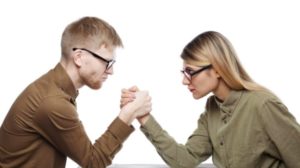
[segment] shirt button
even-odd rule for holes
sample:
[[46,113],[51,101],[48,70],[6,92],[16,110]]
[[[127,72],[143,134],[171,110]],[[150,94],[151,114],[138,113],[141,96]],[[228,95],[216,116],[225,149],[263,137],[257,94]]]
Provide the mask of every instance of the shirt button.
[[223,140],[222,142],[221,140],[220,145],[223,146],[224,144]]

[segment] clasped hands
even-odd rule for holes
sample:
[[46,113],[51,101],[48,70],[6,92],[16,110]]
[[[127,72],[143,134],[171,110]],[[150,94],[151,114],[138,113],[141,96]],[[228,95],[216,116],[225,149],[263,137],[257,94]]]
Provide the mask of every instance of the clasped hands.
[[135,86],[134,86],[127,89],[122,89],[120,104],[121,111],[118,117],[126,123],[130,125],[135,118],[137,118],[139,122],[143,125],[147,120],[152,109],[152,105],[151,98],[149,95],[148,91],[141,91]]

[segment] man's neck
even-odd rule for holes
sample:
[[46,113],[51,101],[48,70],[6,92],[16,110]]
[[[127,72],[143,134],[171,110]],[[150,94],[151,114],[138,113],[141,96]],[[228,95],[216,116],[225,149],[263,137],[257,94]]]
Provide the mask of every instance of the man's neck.
[[77,68],[71,63],[69,63],[66,61],[61,60],[60,63],[65,70],[68,75],[72,81],[76,89],[76,90],[80,89],[83,85],[80,78],[78,74]]

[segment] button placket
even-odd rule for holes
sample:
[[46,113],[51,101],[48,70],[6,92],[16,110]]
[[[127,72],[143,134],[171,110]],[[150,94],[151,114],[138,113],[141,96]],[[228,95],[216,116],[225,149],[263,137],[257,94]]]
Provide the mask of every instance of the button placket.
[[224,144],[223,140],[221,140],[220,143],[221,146],[225,145]]

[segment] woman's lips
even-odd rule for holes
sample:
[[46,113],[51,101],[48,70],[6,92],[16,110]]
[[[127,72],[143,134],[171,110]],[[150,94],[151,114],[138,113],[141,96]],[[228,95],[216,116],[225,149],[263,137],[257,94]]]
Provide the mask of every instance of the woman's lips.
[[194,89],[189,88],[190,92],[194,92],[196,90]]

